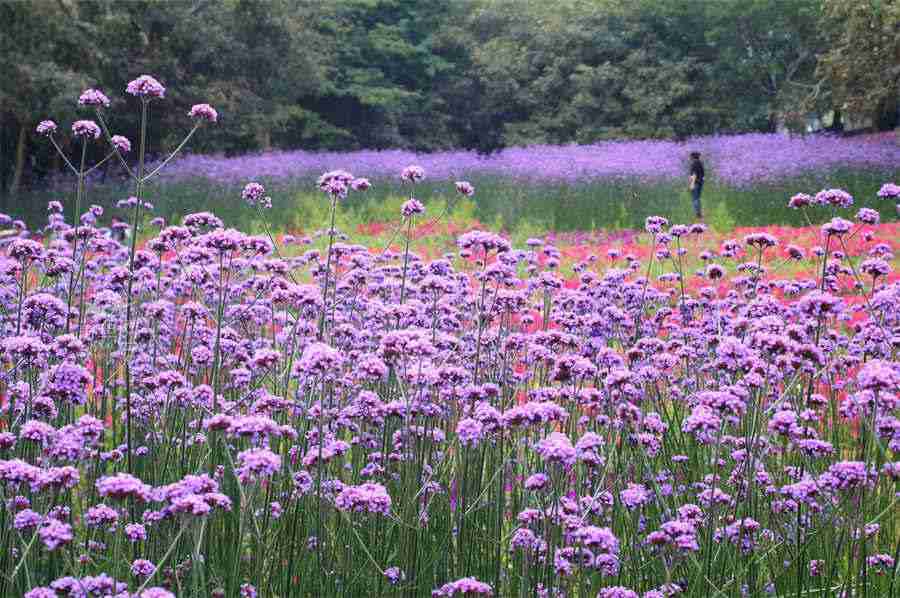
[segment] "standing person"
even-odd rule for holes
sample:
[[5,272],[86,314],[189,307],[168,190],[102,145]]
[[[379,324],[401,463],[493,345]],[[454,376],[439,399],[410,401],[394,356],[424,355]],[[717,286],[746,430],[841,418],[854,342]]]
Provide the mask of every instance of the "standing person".
[[692,196],[692,201],[695,214],[698,219],[702,219],[701,198],[702,190],[704,182],[705,172],[703,164],[700,158],[700,152],[695,151],[690,154],[691,159],[690,170],[690,188]]

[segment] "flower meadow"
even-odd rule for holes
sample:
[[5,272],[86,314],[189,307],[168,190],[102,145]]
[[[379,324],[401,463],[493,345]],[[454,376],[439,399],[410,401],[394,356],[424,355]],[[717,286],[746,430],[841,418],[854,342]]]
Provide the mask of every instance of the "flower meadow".
[[[166,87],[146,74],[126,87],[141,117],[141,138],[133,142],[108,130],[104,92],[87,89],[78,102],[97,119],[77,121],[71,128],[81,158],[62,155],[78,183],[72,201],[49,203],[47,235],[40,243],[19,221],[0,258],[2,393],[0,420],[0,595],[33,598],[111,596],[124,598],[344,596],[441,597],[896,596],[900,533],[900,360],[900,284],[894,272],[898,225],[879,223],[879,208],[900,201],[900,188],[888,182],[873,197],[857,198],[838,188],[790,198],[791,209],[826,224],[778,236],[757,230],[714,239],[703,224],[680,224],[649,216],[639,239],[593,252],[583,240],[530,238],[518,248],[497,232],[463,230],[443,255],[417,254],[418,230],[433,230],[447,214],[430,212],[415,196],[429,169],[407,164],[397,174],[408,194],[384,246],[350,244],[335,223],[349,198],[364,198],[373,183],[341,169],[324,172],[316,184],[328,217],[315,236],[250,235],[225,226],[215,214],[196,211],[173,223],[156,216],[146,188],[197,133],[219,121],[214,107],[198,103],[184,119],[193,126],[169,158],[149,167],[144,156],[150,113],[164,107]],[[115,208],[128,216],[106,235],[98,226],[104,210],[89,202],[87,145],[103,143],[128,175],[135,191]],[[232,192],[263,220],[279,202],[258,181],[244,180]],[[44,120],[36,131],[59,149],[60,125]],[[466,202],[480,191],[461,180],[450,191]]]
[[662,140],[612,141],[588,145],[540,145],[508,148],[487,157],[470,151],[451,151],[422,154],[400,150],[341,152],[280,151],[235,157],[195,154],[189,155],[175,163],[165,176],[169,180],[204,178],[220,182],[238,184],[249,176],[271,180],[311,177],[349,163],[374,178],[393,178],[406,164],[421,164],[433,179],[446,180],[463,177],[506,177],[530,182],[581,183],[601,179],[630,179],[653,183],[670,179],[685,179],[688,151],[700,151],[720,182],[737,188],[800,176],[807,172],[852,167],[896,170],[900,164],[900,144],[893,133],[844,138],[825,134],[805,136],[754,133],[693,138],[682,142]]

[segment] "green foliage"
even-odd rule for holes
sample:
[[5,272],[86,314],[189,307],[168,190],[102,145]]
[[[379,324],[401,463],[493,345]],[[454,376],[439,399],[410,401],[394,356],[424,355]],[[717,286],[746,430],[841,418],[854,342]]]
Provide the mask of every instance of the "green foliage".
[[836,34],[819,64],[820,81],[815,91],[829,99],[833,108],[853,111],[871,118],[880,128],[898,126],[898,104],[900,100],[900,4],[894,0],[825,0],[822,25]]
[[[64,126],[77,115],[73,99],[86,84],[99,86],[116,99],[131,77],[152,72],[170,89],[166,101],[177,108],[153,117],[150,154],[164,154],[184,133],[183,113],[194,103],[207,101],[218,107],[222,122],[192,144],[192,151],[237,153],[275,148],[340,149],[401,147],[427,151],[461,146],[487,152],[512,144],[591,142],[618,137],[682,137],[728,131],[769,130],[782,123],[800,123],[811,104],[824,112],[835,108],[875,114],[877,123],[888,127],[896,114],[899,55],[898,3],[884,0],[723,0],[689,3],[678,0],[515,0],[166,0],[60,0],[53,2],[4,2],[0,7],[0,185],[9,190],[15,180],[35,181],[60,167],[44,147],[31,142],[35,123],[52,113]],[[115,131],[135,139],[133,120],[119,110],[110,114]]]

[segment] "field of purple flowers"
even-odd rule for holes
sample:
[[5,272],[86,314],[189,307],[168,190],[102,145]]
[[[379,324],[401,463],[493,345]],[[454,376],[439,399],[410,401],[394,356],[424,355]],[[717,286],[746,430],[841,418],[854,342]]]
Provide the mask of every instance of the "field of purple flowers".
[[[458,236],[454,250],[432,260],[416,254],[415,224],[441,220],[414,198],[428,168],[404,165],[398,172],[409,197],[397,215],[396,250],[345,243],[334,223],[350,198],[367,193],[372,183],[340,169],[319,176],[317,192],[328,216],[322,234],[304,239],[245,234],[208,212],[190,213],[177,224],[161,221],[146,198],[147,184],[167,166],[145,164],[145,138],[133,143],[107,129],[107,96],[87,89],[79,102],[97,118],[72,124],[76,147],[105,143],[133,182],[134,195],[119,204],[130,218],[106,236],[97,226],[103,210],[87,200],[85,153],[64,160],[79,183],[71,202],[50,202],[46,237],[39,241],[18,221],[0,256],[0,299],[2,303],[0,450],[0,595],[36,598],[107,596],[119,598],[344,596],[443,597],[893,596],[899,593],[900,497],[900,284],[893,273],[897,240],[869,204],[896,209],[900,187],[886,182],[877,195],[856,199],[838,188],[791,198],[789,207],[813,219],[829,218],[810,245],[758,231],[708,247],[704,224],[683,225],[650,216],[635,254],[585,255],[562,270],[563,249],[534,238],[518,248],[498,233],[469,229]],[[144,75],[127,85],[147,131],[149,109],[164,106],[165,88]],[[234,192],[264,221],[274,201],[262,184],[242,180]],[[218,120],[213,107],[198,103],[186,141]],[[37,130],[56,146],[61,127],[44,120]],[[477,189],[461,180],[451,192],[469,198]],[[798,264],[811,275],[784,275],[785,263]]]
[[681,142],[658,140],[636,141],[615,141],[590,145],[544,146],[509,148],[490,156],[480,156],[474,152],[460,151],[420,154],[398,150],[345,152],[341,153],[295,151],[267,153],[228,158],[214,155],[189,155],[173,164],[164,176],[170,180],[203,178],[225,183],[236,184],[249,178],[275,181],[280,179],[313,178],[323,172],[351,164],[371,178],[393,178],[404,166],[412,163],[422,165],[432,178],[440,180],[469,179],[488,176],[505,177],[534,182],[576,183],[607,179],[625,179],[653,182],[685,178],[688,151],[700,151],[721,183],[737,188],[797,177],[809,172],[826,171],[838,168],[883,169],[896,170],[900,164],[900,144],[894,133],[845,138],[827,135],[793,136],[757,133],[696,138]]

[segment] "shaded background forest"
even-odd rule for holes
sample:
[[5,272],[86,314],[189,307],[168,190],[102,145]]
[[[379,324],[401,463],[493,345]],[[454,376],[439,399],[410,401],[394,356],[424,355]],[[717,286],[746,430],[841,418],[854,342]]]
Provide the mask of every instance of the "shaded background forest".
[[45,144],[34,143],[33,127],[48,114],[65,124],[77,116],[74,98],[88,85],[104,89],[113,100],[112,128],[134,139],[134,122],[121,95],[126,82],[140,73],[154,73],[169,89],[167,100],[176,107],[155,115],[151,148],[160,152],[185,132],[183,115],[192,103],[208,101],[218,108],[222,121],[193,144],[193,151],[233,154],[276,148],[330,149],[403,148],[425,151],[460,147],[489,152],[505,146],[539,143],[588,143],[611,138],[676,138],[716,133],[807,128],[811,120],[838,129],[849,120],[877,130],[896,127],[900,66],[900,4],[895,0],[490,0],[195,0],[189,1],[41,0],[0,3],[0,189],[13,193],[59,168]]

